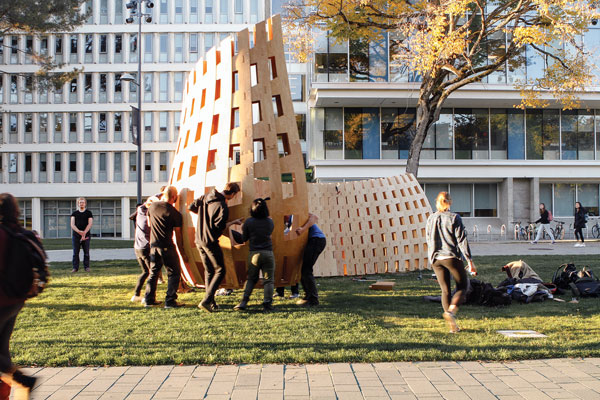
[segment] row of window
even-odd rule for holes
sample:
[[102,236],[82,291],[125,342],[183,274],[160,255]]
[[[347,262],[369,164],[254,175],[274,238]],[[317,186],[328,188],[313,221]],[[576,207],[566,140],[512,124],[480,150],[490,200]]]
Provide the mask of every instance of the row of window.
[[[45,143],[114,143],[131,142],[130,136],[131,128],[131,112],[82,112],[78,113],[0,113],[0,143],[14,144]],[[160,142],[174,142],[179,134],[180,112],[157,112],[145,111],[143,115],[144,126],[143,143]]]
[[[396,32],[385,33],[377,40],[358,39],[339,42],[328,32],[315,29],[315,42],[313,72],[313,81],[318,82],[419,82],[422,78],[401,57],[403,46],[403,39],[400,33]],[[543,77],[546,66],[555,61],[549,57],[543,57],[531,47],[523,47],[520,57],[525,61],[521,66],[507,61],[503,69],[495,72],[484,78],[481,82],[499,84],[512,84],[518,81]],[[507,44],[506,33],[499,31],[490,37],[482,47],[482,54],[479,61],[484,65],[494,63],[498,57],[502,56]],[[590,29],[582,40],[589,53],[594,54],[600,44],[600,29]],[[551,53],[553,49],[545,49]]]
[[[132,82],[124,84],[121,73],[83,73],[63,86],[50,92],[44,86],[34,87],[33,76],[29,75],[4,74],[0,75],[0,103],[15,104],[45,104],[49,103],[58,104],[76,104],[137,102],[138,89],[137,84]],[[142,76],[142,100],[147,103],[152,102],[181,102],[184,83],[188,72],[144,72]],[[289,79],[292,101],[305,101],[305,76],[298,74],[289,74]],[[137,73],[132,73],[131,75],[137,80]],[[5,95],[4,87],[8,88]]]
[[452,211],[464,217],[498,217],[498,212],[497,208],[498,202],[497,183],[487,184],[447,184],[427,183],[423,185],[425,193],[431,205],[435,210],[436,199],[438,194],[443,191],[450,192],[452,199]]
[[[93,152],[67,153],[57,152],[55,153],[0,153],[0,182],[11,183],[98,183],[121,182],[137,182],[137,152]],[[142,152],[142,178],[144,182],[166,182],[168,178],[168,171],[172,156],[171,152],[161,151],[163,152]]]
[[[35,64],[34,53],[52,57],[55,62],[75,64],[138,63],[138,42],[137,33],[97,34],[74,33],[45,36],[39,37],[18,35],[0,37],[0,58],[0,64]],[[143,63],[180,63],[195,62],[219,41],[229,37],[232,33],[225,32],[217,33],[144,33],[142,38],[143,42]]]
[[[71,213],[77,209],[76,200],[42,200],[42,230],[44,238],[64,238],[71,237],[72,233],[70,226]],[[122,214],[120,200],[105,200],[87,199],[87,209],[91,211],[94,221],[90,233],[92,237],[122,237],[121,222]],[[19,202],[22,203],[29,203],[29,209],[31,202],[29,201]]]
[[598,216],[600,207],[599,200],[599,184],[581,184],[559,183],[540,183],[539,190],[540,202],[544,203],[546,207],[557,217],[573,217],[575,210],[575,202],[579,201],[582,205],[592,215]]
[[[554,109],[537,110],[497,109],[476,109],[456,108],[443,110],[438,121],[430,128],[421,152],[421,159],[457,159],[574,160],[593,160],[600,157],[600,126],[600,112],[581,110],[562,111]],[[406,159],[416,130],[416,112],[414,108],[365,108],[347,107],[343,108],[313,108],[311,121],[311,156],[312,160],[373,159]]]
[[[153,9],[144,8],[142,12],[152,14],[152,23],[159,24],[203,23],[208,24],[218,23],[220,24],[233,23],[239,24],[246,23],[256,24],[264,8],[264,3],[257,0],[155,0]],[[125,7],[129,0],[87,0],[83,9],[88,15],[87,24],[123,24],[131,13]]]

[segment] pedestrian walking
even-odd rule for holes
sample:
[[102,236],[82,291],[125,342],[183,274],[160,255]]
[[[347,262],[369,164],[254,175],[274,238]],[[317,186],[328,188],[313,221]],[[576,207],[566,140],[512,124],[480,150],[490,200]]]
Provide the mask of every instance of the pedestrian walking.
[[[476,269],[471,258],[471,254],[467,238],[467,233],[460,216],[449,211],[452,201],[448,192],[440,192],[437,197],[436,202],[437,211],[428,218],[426,228],[426,234],[429,260],[435,273],[442,292],[441,298],[444,311],[443,316],[447,323],[451,333],[456,333],[460,330],[456,321],[456,315],[460,304],[464,303],[469,283],[462,257],[466,259],[471,272],[476,275]],[[456,283],[456,290],[453,296],[451,293],[451,275]]]
[[549,235],[551,239],[551,243],[553,244],[555,243],[555,239],[551,229],[550,228],[550,223],[552,219],[550,212],[546,208],[544,203],[540,203],[539,210],[540,218],[534,222],[536,223],[540,223],[536,236],[535,240],[530,243],[535,245],[541,238],[544,230]]
[[83,249],[84,256],[83,257],[84,271],[90,271],[90,233],[93,223],[93,216],[90,210],[87,209],[87,200],[83,197],[79,197],[76,202],[78,209],[71,214],[71,219],[70,223],[72,231],[72,246],[73,250],[72,269],[73,273],[78,272],[80,261],[79,254],[81,249]]
[[574,224],[573,223],[575,239],[581,242],[575,243],[574,247],[585,247],[585,243],[583,234],[581,229],[585,228],[587,220],[586,219],[587,214],[587,210],[583,207],[579,201],[575,203]]
[[177,301],[177,291],[181,277],[181,270],[179,256],[173,242],[173,232],[175,233],[177,245],[183,261],[187,263],[187,256],[184,251],[182,232],[182,215],[173,205],[177,200],[178,196],[177,189],[173,186],[167,186],[160,201],[154,201],[149,205],[147,214],[150,227],[150,273],[146,285],[145,297],[142,301],[145,307],[160,305],[156,300],[156,292],[158,276],[163,264],[167,271],[167,289],[164,306],[166,308],[174,308],[182,306]]
[[[23,307],[27,296],[16,296],[3,289],[6,284],[14,283],[2,281],[0,285],[0,371],[3,375],[0,381],[0,400],[8,400],[10,396],[11,386],[3,380],[18,384],[28,393],[34,388],[36,377],[27,376],[12,363],[9,348],[9,344],[17,316]],[[24,232],[19,222],[19,209],[17,201],[13,196],[7,193],[1,193],[0,199],[0,279],[6,279],[4,272],[10,267],[8,258],[9,252],[14,249],[9,248],[10,235]],[[21,264],[16,271],[26,271]],[[16,276],[20,280],[27,276]],[[34,275],[33,285],[37,284]]]
[[270,217],[266,201],[270,199],[257,198],[253,200],[250,212],[251,217],[246,220],[242,227],[242,243],[249,241],[249,252],[247,262],[247,279],[245,284],[243,298],[241,302],[233,308],[236,310],[246,310],[250,297],[255,286],[259,279],[259,273],[262,271],[264,292],[263,303],[263,309],[268,312],[273,310],[273,297],[274,283],[275,261],[271,237],[274,227],[273,221]]
[[195,242],[205,269],[205,298],[199,303],[198,308],[208,312],[219,310],[215,300],[215,294],[224,278],[226,272],[223,254],[219,244],[219,238],[229,226],[240,221],[227,222],[229,217],[227,202],[234,198],[240,190],[238,183],[227,183],[222,193],[214,189],[207,194],[196,199],[188,208],[192,212],[198,215],[195,238]]

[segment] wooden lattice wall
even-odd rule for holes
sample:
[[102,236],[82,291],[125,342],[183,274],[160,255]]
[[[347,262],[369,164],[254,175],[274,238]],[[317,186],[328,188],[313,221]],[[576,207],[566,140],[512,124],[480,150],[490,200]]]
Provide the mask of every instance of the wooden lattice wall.
[[321,255],[315,267],[315,275],[319,276],[354,275],[399,272],[428,268],[426,237],[425,236],[426,222],[431,210],[428,200],[414,176],[409,174],[394,177],[333,184],[308,184],[310,212],[319,217],[318,225],[327,237],[327,247]]
[[[180,195],[177,207],[184,216],[184,248],[190,262],[184,268],[184,276],[189,285],[203,285],[203,268],[194,240],[196,215],[188,212],[187,207],[194,199],[214,188],[221,191],[226,182],[239,182],[243,191],[230,205],[230,219],[247,218],[252,200],[258,197],[270,197],[269,208],[275,227],[272,237],[276,260],[275,282],[278,287],[298,282],[302,254],[306,241],[306,233],[299,238],[293,233],[284,235],[284,216],[294,215],[292,231],[308,217],[308,196],[302,156],[284,56],[280,16],[276,16],[256,25],[252,34],[247,29],[237,33],[237,40],[227,39],[209,51],[204,59],[199,60],[187,79],[182,107],[181,127],[169,183],[178,188]],[[227,272],[223,287],[240,288],[246,279],[246,260],[249,246],[234,246],[225,234],[219,241],[224,252]]]

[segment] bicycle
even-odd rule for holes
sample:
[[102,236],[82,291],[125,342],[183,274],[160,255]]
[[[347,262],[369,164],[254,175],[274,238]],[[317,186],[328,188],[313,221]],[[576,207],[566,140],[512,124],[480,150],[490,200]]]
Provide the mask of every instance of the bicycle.
[[[551,230],[555,239],[558,240],[558,239],[563,240],[565,235],[565,231],[564,226],[565,222],[556,220],[553,221],[557,224],[555,228],[553,230],[551,227]],[[544,231],[544,237],[545,235],[546,231],[545,233]]]
[[[600,226],[599,219],[597,218],[595,218],[595,223],[591,228],[591,233],[594,238],[599,238],[600,236]],[[591,221],[587,221],[590,222],[592,222]],[[589,219],[591,220],[591,218]]]
[[521,221],[511,221],[510,223],[514,225],[514,230],[513,232],[515,240],[527,240],[528,238],[528,233],[526,228],[521,225]]

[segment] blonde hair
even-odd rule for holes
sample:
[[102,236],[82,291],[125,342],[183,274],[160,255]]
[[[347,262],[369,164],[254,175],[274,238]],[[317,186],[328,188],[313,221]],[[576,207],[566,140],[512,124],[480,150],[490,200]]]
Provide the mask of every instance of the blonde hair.
[[439,212],[444,212],[449,210],[452,203],[452,200],[449,193],[444,191],[439,193],[436,199],[436,207]]

